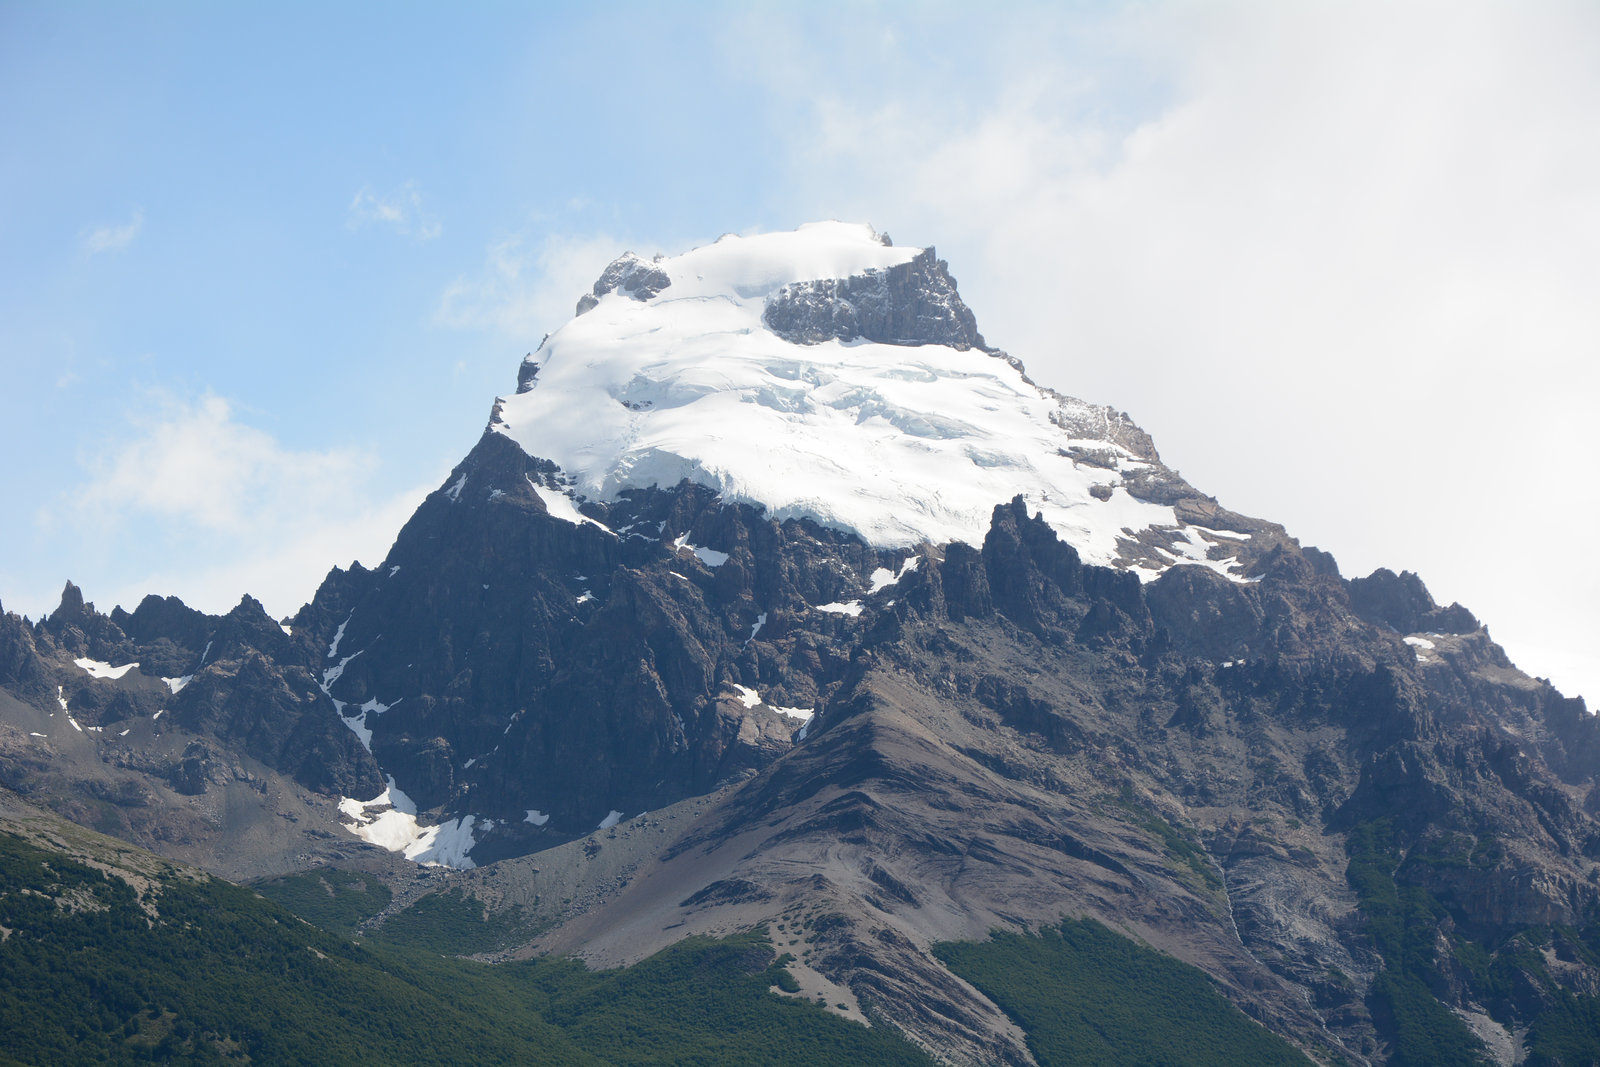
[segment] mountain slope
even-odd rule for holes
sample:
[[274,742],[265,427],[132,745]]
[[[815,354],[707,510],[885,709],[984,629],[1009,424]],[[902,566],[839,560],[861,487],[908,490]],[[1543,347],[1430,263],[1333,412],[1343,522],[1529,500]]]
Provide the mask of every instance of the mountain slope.
[[[1343,578],[1334,560],[1270,523],[1231,513],[1181,480],[1127,417],[1042,389],[984,339],[933,250],[895,249],[864,228],[829,224],[718,244],[659,262],[620,258],[519,373],[519,393],[498,401],[482,439],[408,522],[380,567],[336,570],[283,631],[249,601],[220,619],[152,598],[133,613],[97,614],[73,588],[44,622],[0,619],[0,775],[60,811],[242,878],[335,863],[387,879],[394,897],[370,926],[408,937],[445,914],[482,924],[469,947],[497,959],[569,952],[606,966],[639,961],[692,935],[729,936],[767,925],[795,942],[794,980],[836,1016],[884,1021],[947,1062],[1042,1062],[1009,994],[951,972],[947,944],[1050,928],[1090,919],[1202,969],[1250,1017],[1322,1062],[1517,1061],[1555,1049],[1600,1049],[1600,731],[1584,705],[1517,671],[1466,608],[1436,605],[1414,574]],[[287,824],[237,850],[226,827]]]

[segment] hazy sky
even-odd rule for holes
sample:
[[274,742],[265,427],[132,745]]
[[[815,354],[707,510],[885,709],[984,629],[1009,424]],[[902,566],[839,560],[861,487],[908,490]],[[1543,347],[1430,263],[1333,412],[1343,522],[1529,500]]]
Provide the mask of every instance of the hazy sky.
[[0,491],[0,603],[37,618],[71,577],[104,609],[158,591],[221,612],[248,590],[276,614],[292,613],[334,563],[379,560],[407,514],[471,446],[519,363],[617,252],[679,251],[715,238],[831,217],[869,222],[904,244],[938,245],[988,339],[1022,358],[1040,383],[1127,410],[1190,481],[1236,510],[1273,519],[1335,555],[1348,576],[1382,566],[1419,571],[1437,597],[1473,608],[1519,664],[1570,692],[1600,698],[1600,476],[1600,5],[1592,3],[1257,3],[1009,5],[978,14],[970,4],[65,4],[0,0]]

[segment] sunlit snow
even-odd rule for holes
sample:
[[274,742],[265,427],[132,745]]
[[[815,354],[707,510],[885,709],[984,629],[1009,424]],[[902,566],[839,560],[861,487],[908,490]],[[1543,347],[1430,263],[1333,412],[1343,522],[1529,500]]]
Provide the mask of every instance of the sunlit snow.
[[859,600],[854,600],[847,602],[836,602],[817,606],[815,610],[826,613],[842,614],[854,617],[862,614],[863,606]]
[[688,535],[684,534],[673,541],[674,548],[679,550],[687,548],[703,563],[709,568],[716,568],[727,562],[730,557],[728,553],[693,545],[688,543]]
[[[1062,448],[1071,442],[1050,416],[1060,411],[1060,399],[1023,380],[1020,370],[979,350],[832,341],[807,346],[789,343],[767,329],[761,320],[767,297],[788,282],[848,276],[908,262],[919,249],[884,247],[865,226],[821,222],[790,233],[735,237],[656,263],[672,284],[647,302],[614,292],[548,338],[534,389],[505,399],[496,426],[532,455],[555,461],[586,497],[611,501],[624,489],[691,481],[710,486],[727,502],[761,504],[773,519],[804,517],[856,533],[875,548],[958,541],[981,544],[995,506],[1019,494],[1092,564],[1118,561],[1120,539],[1152,526],[1177,527],[1174,509],[1130,497],[1117,470],[1075,462]],[[1095,447],[1135,463],[1133,455],[1099,440]]]
[[418,824],[416,804],[397,787],[392,776],[386,778],[387,788],[370,802],[344,797],[339,804],[340,811],[349,821],[346,828],[362,839],[390,851],[403,853],[406,858],[425,865],[432,864],[462,869],[476,867],[468,854],[474,846],[473,827],[476,817],[469,814],[431,827]]
[[524,821],[535,826],[542,826],[549,822],[550,816],[536,809],[528,809]]
[[566,494],[540,486],[525,475],[528,483],[543,502],[550,517],[576,525],[591,525],[615,536],[614,532],[600,522],[582,514],[577,508],[574,500]]
[[192,681],[194,676],[192,674],[179,677],[171,678],[163,677],[161,680],[166,684],[173,695],[177,694]]
[[113,667],[108,663],[81,657],[72,661],[81,668],[93,678],[119,680],[129,671],[137,667],[139,663],[135,662],[118,667]]
[[617,825],[622,818],[623,813],[616,810],[611,810],[608,814],[599,824],[597,828],[602,830],[611,828]]
[[907,558],[897,572],[884,568],[876,568],[870,577],[871,585],[868,594],[875,594],[888,587],[897,584],[899,580],[909,573],[916,570],[920,562],[920,557],[914,555]]

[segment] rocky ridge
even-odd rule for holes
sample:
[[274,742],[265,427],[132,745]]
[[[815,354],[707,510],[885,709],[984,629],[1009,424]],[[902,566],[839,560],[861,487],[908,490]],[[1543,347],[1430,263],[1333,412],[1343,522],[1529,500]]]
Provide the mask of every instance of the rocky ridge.
[[[939,964],[931,944],[1087,915],[1201,967],[1249,1014],[1326,1063],[1416,1058],[1397,1019],[1404,1011],[1440,1012],[1501,1063],[1523,1054],[1547,1014],[1600,988],[1584,935],[1600,918],[1600,733],[1584,705],[1517,671],[1466,608],[1436,605],[1415,574],[1342,578],[1334,560],[1269,523],[1230,513],[1163,466],[1151,440],[1122,414],[1050,393],[1064,453],[1076,466],[1108,473],[1105,490],[1171,509],[1174,522],[1123,536],[1116,567],[1088,564],[1055,523],[1020,499],[995,502],[981,539],[893,547],[722,495],[693,479],[584,500],[575,476],[494,426],[406,525],[381,566],[332,571],[312,601],[281,626],[248,597],[227,616],[204,616],[169,598],[101,615],[69,584],[58,609],[38,624],[0,614],[0,783],[77,820],[237,878],[337,862],[409,879],[399,854],[364,845],[340,800],[407,797],[421,827],[450,825],[479,869],[435,876],[525,924],[502,954],[564,951],[606,964],[636,960],[686,935],[782,924],[807,931],[795,975],[852,1018],[889,1023],[950,1062],[1031,1063],[1025,1036],[997,1005]],[[992,361],[943,264],[928,250],[865,274],[776,285],[764,305],[769,327],[799,343],[935,344]],[[673,292],[667,268],[619,259],[585,300],[645,303]],[[1406,935],[1394,933],[1390,901],[1411,901]]]

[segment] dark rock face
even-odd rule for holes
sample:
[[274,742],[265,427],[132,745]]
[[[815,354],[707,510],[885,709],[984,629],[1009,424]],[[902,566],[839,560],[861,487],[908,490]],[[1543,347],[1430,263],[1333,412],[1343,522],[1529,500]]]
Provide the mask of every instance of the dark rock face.
[[595,306],[601,297],[616,291],[636,300],[648,300],[670,286],[670,278],[663,270],[631,253],[625,253],[608,266],[594,285],[590,294],[585,294],[577,304],[576,313],[582,315]]
[[1368,577],[1353,579],[1349,587],[1351,607],[1368,621],[1388,626],[1400,633],[1437,632],[1447,634],[1469,634],[1480,628],[1478,622],[1466,608],[1454,603],[1446,607],[1438,607],[1418,576],[1408,571],[1397,575],[1385,568],[1380,568]]
[[[1553,972],[1517,945],[1564,943],[1600,921],[1600,729],[1584,705],[1517,671],[1463,608],[1438,608],[1414,574],[1343,581],[1331,558],[1280,536],[1261,537],[1244,583],[1199,566],[1175,566],[1153,581],[1088,565],[1019,500],[997,505],[984,542],[882,552],[804,521],[777,522],[688,483],[578,506],[588,523],[553,515],[541,493],[565,490],[559,470],[491,431],[420,507],[380,567],[334,570],[285,632],[251,597],[220,617],[157,598],[102,616],[72,585],[44,623],[0,616],[0,783],[155,848],[213,848],[217,867],[240,863],[207,817],[250,798],[273,824],[307,820],[292,847],[370,850],[339,828],[331,797],[375,797],[390,776],[432,823],[475,815],[480,883],[533,909],[544,877],[517,857],[578,849],[585,865],[611,844],[592,833],[608,817],[704,803],[685,831],[657,838],[628,873],[585,895],[593,911],[551,913],[546,947],[620,961],[685,935],[813,913],[811,969],[958,1062],[1027,1062],[1026,1044],[995,1006],[949,974],[926,949],[931,942],[1090,914],[1204,967],[1235,1002],[1321,1058],[1381,1062],[1398,1055],[1400,1035],[1380,979],[1410,966],[1429,998],[1515,1037],[1563,997],[1600,989],[1600,971],[1575,947]],[[1361,868],[1419,905],[1429,962],[1395,947]],[[1270,530],[1191,494],[1185,514],[1218,530]],[[140,666],[116,680],[90,676],[75,657]]]
[[971,348],[987,349],[973,315],[961,299],[946,265],[930,246],[909,263],[848,278],[791,283],[769,298],[762,320],[783,339],[804,345],[830,340],[862,339],[879,343],[905,345],[936,344],[963,350]]

